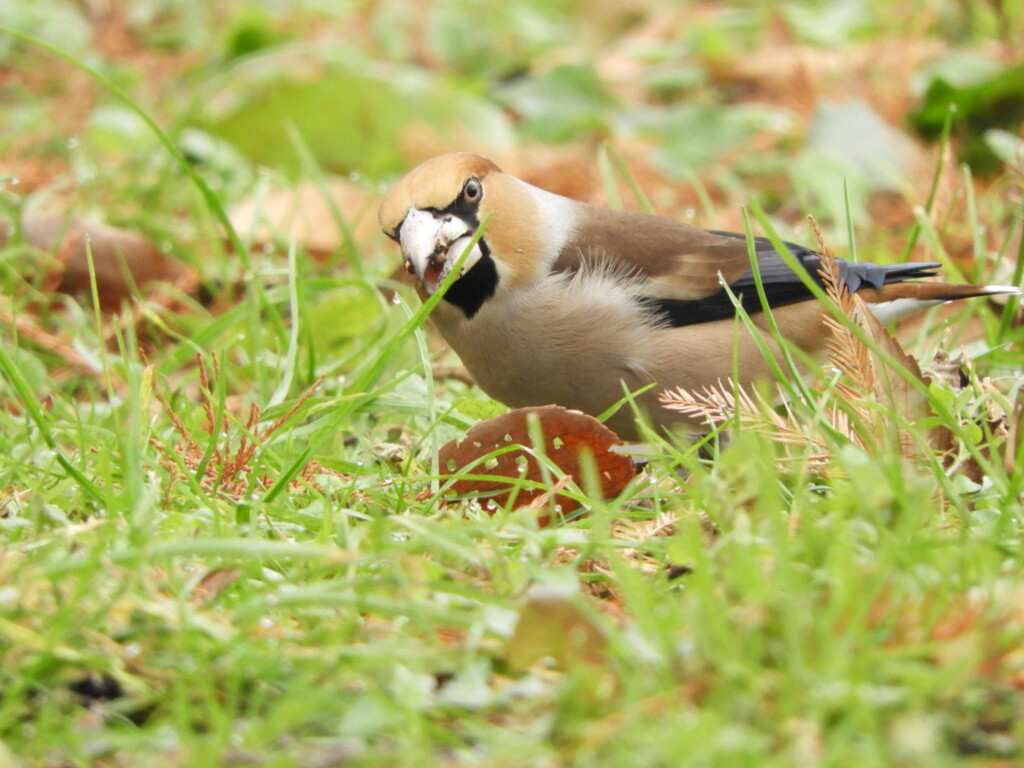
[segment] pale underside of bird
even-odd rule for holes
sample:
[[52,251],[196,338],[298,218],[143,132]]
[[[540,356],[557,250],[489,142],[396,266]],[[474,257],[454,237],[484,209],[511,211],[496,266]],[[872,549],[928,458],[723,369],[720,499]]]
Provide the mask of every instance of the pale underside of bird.
[[[435,293],[461,258],[484,220],[483,230],[431,318],[487,395],[513,407],[554,403],[598,416],[631,392],[639,392],[635,400],[655,427],[698,427],[681,414],[658,406],[658,394],[668,388],[700,389],[734,377],[744,385],[769,374],[771,367],[758,345],[780,354],[767,325],[744,235],[704,230],[670,218],[601,208],[550,193],[505,173],[490,160],[475,154],[457,153],[434,157],[410,171],[387,195],[378,214],[383,231],[401,246],[406,265],[423,297]],[[840,280],[885,322],[935,304],[973,296],[1020,292],[1008,286],[957,285],[918,280],[934,276],[937,263],[882,265],[838,260]],[[776,324],[787,341],[814,357],[823,351],[827,337],[823,308],[803,281],[765,238],[754,238],[758,270]],[[608,425],[627,441],[640,438],[631,407],[624,407],[608,419]],[[817,280],[820,254],[787,242],[791,252]],[[723,283],[737,296],[752,320],[760,339],[735,319],[736,308]]]

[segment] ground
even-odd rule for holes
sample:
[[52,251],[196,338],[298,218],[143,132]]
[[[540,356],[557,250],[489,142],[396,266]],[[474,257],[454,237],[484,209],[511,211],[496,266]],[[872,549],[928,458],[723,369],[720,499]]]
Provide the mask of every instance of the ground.
[[[761,232],[871,261],[939,261],[949,280],[1021,284],[1024,4],[979,2],[764,4],[638,0],[615,4],[507,2],[224,3],[13,0],[0,23],[0,265],[0,766],[208,766],[1016,765],[1024,754],[1023,376],[1018,300],[976,300],[926,314],[889,331],[865,322],[850,299],[832,292],[837,317],[830,363],[804,383],[780,370],[787,408],[772,407],[775,392],[672,392],[669,403],[706,419],[711,436],[701,442],[658,436],[623,456],[589,420],[548,416],[536,427],[485,398],[438,339],[375,218],[378,199],[405,169],[441,151],[474,149],[536,185],[597,204],[652,210],[710,227]],[[506,493],[481,498],[469,475],[523,464],[498,460],[505,432],[544,457]],[[562,458],[562,447],[587,443],[601,472]],[[476,426],[498,443],[456,443]]]

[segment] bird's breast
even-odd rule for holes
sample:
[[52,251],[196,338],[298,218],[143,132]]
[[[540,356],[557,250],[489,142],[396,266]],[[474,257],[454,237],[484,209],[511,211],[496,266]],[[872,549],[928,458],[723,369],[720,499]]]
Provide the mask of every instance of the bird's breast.
[[[595,415],[603,413],[623,398],[626,390],[634,392],[654,384],[636,399],[657,426],[677,424],[689,429],[696,427],[682,414],[659,407],[658,395],[667,388],[684,387],[696,393],[737,376],[741,385],[770,374],[771,365],[761,351],[768,348],[776,358],[780,354],[761,316],[753,318],[754,335],[732,318],[679,327],[664,324],[644,300],[638,284],[621,275],[597,269],[568,275],[551,275],[525,288],[497,293],[470,319],[453,307],[438,306],[434,319],[441,332],[482,388],[491,397],[513,407],[554,403]],[[809,353],[820,351],[827,337],[818,304],[806,302],[777,309],[776,319],[787,326],[791,339]],[[631,408],[625,407],[607,422],[624,440],[638,439]]]
[[622,382],[637,388],[651,381],[642,349],[652,327],[649,312],[623,282],[592,275],[551,275],[533,284],[490,299],[470,320],[446,310],[435,317],[439,329],[482,388],[492,397],[514,407],[555,403],[597,414],[623,396]]

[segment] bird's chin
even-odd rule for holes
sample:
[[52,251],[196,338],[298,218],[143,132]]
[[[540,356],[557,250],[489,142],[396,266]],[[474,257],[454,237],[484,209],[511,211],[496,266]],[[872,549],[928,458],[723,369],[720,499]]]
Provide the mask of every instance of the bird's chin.
[[432,261],[427,264],[420,279],[423,288],[427,295],[431,295],[436,292],[439,287],[444,281],[450,269],[450,260],[443,262]]
[[[420,278],[421,285],[428,296],[434,294],[447,278],[454,265],[460,260],[466,247],[471,240],[471,236],[464,236],[453,242],[446,252],[443,259],[433,258],[428,259]],[[460,278],[479,258],[479,247],[474,247],[473,251],[469,254],[460,271]]]

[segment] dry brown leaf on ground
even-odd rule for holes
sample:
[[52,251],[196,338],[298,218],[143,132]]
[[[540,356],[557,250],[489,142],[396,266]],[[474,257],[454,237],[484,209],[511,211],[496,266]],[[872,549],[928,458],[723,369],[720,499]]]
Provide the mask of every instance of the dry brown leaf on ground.
[[376,213],[379,198],[365,188],[342,179],[328,179],[322,186],[312,182],[302,182],[293,187],[265,190],[234,206],[228,214],[232,224],[244,240],[260,245],[276,242],[286,244],[293,242],[306,250],[315,258],[323,259],[346,244],[346,235],[351,237],[357,247],[367,245],[378,232]]
[[[494,157],[506,172],[540,188],[583,202],[608,207],[611,203],[608,179],[603,177],[594,150],[528,144],[503,151],[500,158]],[[634,191],[638,189],[655,206],[655,212],[668,215],[699,206],[701,201],[694,185],[669,178],[652,163],[652,146],[649,140],[637,137],[620,137],[607,146],[615,167],[621,171],[613,181],[623,209],[639,211],[643,208]],[[709,180],[706,192],[717,201],[718,187]],[[742,230],[742,221],[737,212],[737,226]]]
[[25,216],[22,222],[23,237],[30,245],[55,254],[56,263],[47,275],[43,286],[44,290],[88,298],[91,294],[90,254],[95,275],[96,288],[101,308],[105,311],[116,311],[127,300],[151,283],[166,283],[187,294],[197,294],[200,283],[197,273],[189,266],[162,251],[150,239],[136,232],[82,219],[67,221],[63,216]]
[[[809,111],[817,100],[817,95],[834,90],[834,83],[841,80],[845,93],[858,93],[867,97],[880,112],[895,123],[902,119],[911,97],[907,88],[898,86],[912,81],[912,74],[919,71],[924,63],[941,53],[941,42],[921,38],[907,39],[891,38],[829,48],[777,39],[768,39],[757,49],[744,51],[743,55],[730,58],[711,57],[705,61],[715,82],[734,83],[754,89],[754,94],[775,104],[786,106],[799,113]],[[891,74],[883,80],[876,76],[880,70]]]
[[[21,341],[29,343],[62,359],[64,366],[55,366],[50,371],[51,378],[55,381],[62,381],[74,376],[89,378],[97,377],[104,372],[101,366],[93,359],[77,350],[74,345],[74,339],[66,334],[47,331],[39,323],[39,318],[33,315],[16,314],[12,311],[8,300],[4,297],[0,302],[0,326],[6,326],[13,330]],[[122,393],[128,389],[123,379],[115,373],[111,373],[109,381],[114,390]]]
[[202,576],[193,588],[188,601],[194,605],[210,603],[222,592],[235,582],[242,573],[242,568],[231,566],[233,567],[216,567],[209,570]]
[[[441,472],[448,474],[466,473],[488,477],[484,479],[465,477],[456,480],[452,487],[458,495],[485,496],[496,504],[507,506],[513,499],[516,506],[528,505],[536,498],[550,492],[552,488],[526,486],[523,482],[544,483],[545,476],[531,446],[530,421],[536,419],[544,439],[543,454],[578,486],[583,484],[583,453],[588,452],[593,460],[604,498],[611,498],[619,494],[637,473],[631,458],[611,450],[623,443],[613,432],[591,416],[552,405],[514,410],[495,418],[483,421],[471,428],[463,440],[451,441],[442,447],[439,454]],[[563,514],[576,509],[579,502],[558,493],[556,500]],[[550,521],[545,517],[541,517],[541,525]]]
[[550,658],[563,668],[586,664],[596,665],[604,662],[604,651],[607,641],[604,630],[598,622],[596,612],[587,611],[581,594],[549,584],[536,584],[528,591],[524,605],[520,608],[518,621],[508,647],[508,662],[514,668],[523,669],[544,658]]

